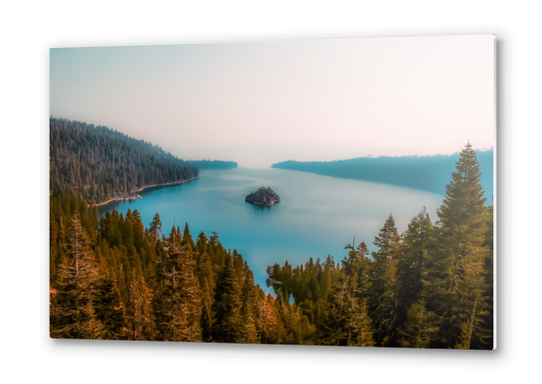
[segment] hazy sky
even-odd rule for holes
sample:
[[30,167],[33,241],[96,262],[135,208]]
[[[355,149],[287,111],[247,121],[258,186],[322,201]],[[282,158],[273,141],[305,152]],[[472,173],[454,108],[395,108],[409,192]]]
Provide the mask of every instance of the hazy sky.
[[50,49],[50,110],[52,115],[114,128],[136,138],[152,142],[184,159],[210,159],[233,160],[246,167],[263,167],[282,160],[331,160],[373,155],[450,154],[460,150],[469,139],[476,149],[493,147],[494,117],[494,37],[489,35],[463,36],[309,40],[243,43]]

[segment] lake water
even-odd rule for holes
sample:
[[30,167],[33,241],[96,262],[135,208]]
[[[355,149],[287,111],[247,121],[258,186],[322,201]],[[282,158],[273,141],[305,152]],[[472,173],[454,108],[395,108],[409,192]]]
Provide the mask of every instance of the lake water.
[[[130,209],[140,212],[144,224],[148,226],[156,212],[160,214],[166,236],[170,233],[174,221],[182,230],[187,221],[194,241],[202,230],[209,238],[213,231],[218,233],[219,239],[226,249],[237,250],[248,263],[254,274],[255,282],[265,289],[266,267],[275,263],[283,264],[286,260],[294,266],[305,263],[310,257],[324,261],[328,255],[333,255],[337,263],[348,253],[343,248],[355,238],[355,245],[364,240],[371,251],[376,250],[372,242],[387,218],[392,212],[400,233],[406,230],[408,224],[425,206],[432,220],[436,220],[436,210],[442,204],[443,196],[424,191],[370,182],[337,178],[295,171],[267,168],[263,169],[238,168],[226,170],[203,170],[199,178],[187,184],[142,191],[143,198],[128,202],[116,202],[100,207],[100,214],[116,209],[124,214]],[[263,209],[244,202],[245,196],[262,186],[270,187],[280,196],[281,202],[275,207]]]

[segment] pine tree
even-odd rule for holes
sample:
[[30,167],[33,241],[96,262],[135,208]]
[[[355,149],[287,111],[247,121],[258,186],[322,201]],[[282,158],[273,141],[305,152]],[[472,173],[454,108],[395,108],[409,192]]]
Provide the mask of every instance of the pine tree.
[[262,335],[261,342],[268,344],[279,344],[281,341],[281,334],[283,330],[283,326],[280,320],[280,316],[276,307],[276,298],[275,298],[269,294],[264,296],[264,298],[261,303],[262,323]]
[[[485,312],[485,304],[482,298],[484,290],[484,260],[489,250],[483,246],[487,219],[487,209],[484,205],[485,200],[480,183],[480,171],[475,152],[469,142],[461,153],[450,183],[446,187],[446,195],[443,203],[438,211],[439,221],[436,226],[438,249],[429,257],[426,284],[423,295],[428,299],[428,305],[439,315],[439,337],[434,346],[452,348],[461,343],[464,324],[468,324],[474,307],[478,302],[475,316],[483,316]],[[473,339],[480,341],[485,336],[479,321],[473,321],[471,333]]]
[[359,299],[356,295],[356,290],[352,289],[348,276],[344,273],[334,288],[329,297],[328,304],[328,317],[326,322],[321,325],[321,333],[325,344],[344,346],[374,346],[373,335],[372,322],[368,314],[366,302]]
[[134,247],[135,245],[137,251],[140,252],[145,239],[145,229],[143,224],[142,221],[140,213],[136,210],[134,210],[133,213],[133,223],[134,243]]
[[94,301],[96,294],[96,285],[100,277],[94,262],[93,254],[90,250],[89,239],[82,227],[79,215],[75,214],[72,218],[65,261],[59,268],[56,290],[51,302],[51,317],[50,321],[51,337],[66,338],[98,339],[102,338],[103,326],[96,316],[94,306]]
[[131,211],[132,210],[128,210],[124,224],[122,229],[123,245],[128,249],[130,249],[134,244],[133,217]]
[[354,312],[353,322],[352,339],[350,345],[352,346],[369,347],[373,347],[375,343],[373,338],[374,330],[372,327],[372,321],[368,313],[367,303],[365,299],[357,305],[357,309],[355,313]]
[[374,244],[378,247],[378,251],[372,253],[373,259],[374,260],[370,278],[370,309],[376,330],[375,335],[378,346],[388,346],[392,345],[395,338],[395,331],[399,321],[397,267],[399,260],[399,254],[400,238],[397,231],[393,217],[390,213],[390,215],[381,229],[378,236],[375,236]]
[[240,297],[240,289],[238,284],[237,275],[233,263],[233,258],[231,254],[227,254],[224,267],[218,279],[215,291],[215,296],[213,312],[215,317],[213,321],[212,336],[215,341],[220,342],[233,343],[238,342],[240,335],[241,311],[242,305]]
[[157,240],[161,237],[160,236],[162,229],[162,223],[160,219],[160,217],[158,213],[156,213],[152,221],[149,226],[149,232],[154,239]]
[[487,308],[487,316],[484,317],[484,322],[483,326],[484,332],[484,337],[479,340],[476,340],[472,347],[478,349],[482,348],[487,349],[493,349],[494,343],[493,337],[494,325],[493,313],[494,311],[494,291],[493,272],[494,268],[493,259],[493,245],[494,241],[493,236],[493,229],[494,221],[493,206],[489,206],[487,212],[485,240],[483,245],[486,250],[486,256],[484,260],[485,281],[484,282],[483,307]]
[[188,223],[185,223],[185,227],[184,232],[182,238],[182,245],[186,245],[189,246],[190,250],[193,250],[195,246],[194,242],[190,233]]
[[191,252],[184,247],[179,247],[178,235],[177,230],[173,227],[168,243],[169,247],[168,251],[169,257],[163,261],[163,265],[160,273],[162,277],[161,282],[161,291],[158,296],[161,315],[159,319],[162,339],[166,341],[177,341],[198,342],[202,341],[201,318],[202,312],[201,291],[194,273],[194,263]]
[[288,303],[283,301],[280,305],[279,309],[279,313],[284,327],[284,333],[282,337],[282,344],[303,344],[303,317],[300,308],[294,304],[292,306]]
[[426,258],[434,246],[434,229],[425,208],[408,224],[408,228],[403,237],[403,242],[400,250],[401,256],[397,266],[399,313],[401,322],[407,321],[407,311],[413,303],[418,300],[423,288],[423,283],[422,279],[426,264]]
[[97,319],[103,324],[103,339],[110,340],[125,339],[125,332],[123,331],[125,307],[121,302],[119,293],[112,278],[103,278],[98,281],[96,294],[94,300],[94,305]]
[[398,332],[401,337],[399,340],[399,345],[408,348],[426,348],[430,347],[431,343],[434,339],[439,328],[434,325],[436,316],[435,313],[426,309],[426,302],[422,299],[412,304],[408,311],[408,319]]
[[204,342],[208,342],[212,341],[211,333],[213,322],[212,304],[213,304],[212,296],[209,284],[206,278],[204,276],[203,280],[203,284],[201,284],[201,292],[202,314],[201,321],[202,335],[202,339]]
[[241,332],[239,342],[243,343],[254,344],[259,343],[260,339],[258,328],[262,328],[258,321],[260,317],[257,293],[252,272],[248,267],[247,263],[245,261],[244,268],[244,281],[242,289],[242,298],[241,321],[240,325],[241,327]]
[[482,323],[481,316],[482,315],[488,316],[486,312],[477,310],[478,300],[478,296],[474,302],[471,314],[472,315],[463,322],[461,336],[458,342],[455,347],[455,349],[471,349],[471,342],[473,334],[474,329],[477,323]]
[[129,332],[129,340],[154,340],[156,331],[155,326],[154,316],[152,308],[152,293],[148,288],[143,277],[140,269],[134,269],[130,278],[129,291],[129,299],[127,305],[126,312],[127,328]]

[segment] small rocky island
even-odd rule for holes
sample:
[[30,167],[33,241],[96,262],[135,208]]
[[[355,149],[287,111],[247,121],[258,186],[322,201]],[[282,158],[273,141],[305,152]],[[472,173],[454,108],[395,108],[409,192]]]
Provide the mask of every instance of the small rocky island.
[[281,201],[279,195],[274,192],[270,187],[266,188],[261,186],[256,192],[252,192],[245,197],[245,202],[255,205],[263,207],[270,207],[275,205]]

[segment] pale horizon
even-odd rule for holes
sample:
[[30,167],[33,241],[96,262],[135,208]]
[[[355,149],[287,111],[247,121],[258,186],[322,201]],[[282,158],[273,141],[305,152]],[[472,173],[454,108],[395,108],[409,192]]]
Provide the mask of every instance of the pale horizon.
[[447,155],[459,152],[468,141],[477,149],[488,149],[494,146],[494,37],[490,35],[304,40],[268,42],[51,49],[50,112],[53,116],[109,127],[135,138],[156,144],[180,158],[188,160],[211,159],[236,161],[241,167],[262,168],[283,160],[326,161],[370,156]]

